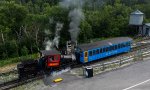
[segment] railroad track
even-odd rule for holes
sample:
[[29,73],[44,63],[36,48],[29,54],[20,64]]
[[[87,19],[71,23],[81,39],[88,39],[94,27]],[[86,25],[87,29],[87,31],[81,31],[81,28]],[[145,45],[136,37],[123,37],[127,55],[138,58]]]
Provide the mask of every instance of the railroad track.
[[[89,63],[84,65],[80,64],[74,64],[70,65],[73,66],[70,68],[75,68],[80,67],[91,64],[94,64],[98,62],[102,63],[113,60],[118,57],[127,56],[127,55],[131,55],[131,53],[135,53],[134,52],[139,50],[142,49],[149,47],[150,45],[149,43],[146,43],[142,44],[132,48],[131,52],[127,53],[125,53],[115,56],[103,59],[101,61],[97,61]],[[25,79],[21,80],[17,79],[11,81],[5,82],[1,84],[0,85],[0,90],[6,90],[19,86],[33,81],[41,79],[45,76],[42,75],[40,75],[29,79]],[[68,67],[69,66],[66,66],[59,68],[55,70],[56,72]]]
[[7,82],[6,82],[2,84],[0,84],[0,90],[7,90],[21,85],[31,82],[36,80],[44,78],[43,77],[43,75],[39,76],[33,78],[20,80],[21,79],[17,79]]

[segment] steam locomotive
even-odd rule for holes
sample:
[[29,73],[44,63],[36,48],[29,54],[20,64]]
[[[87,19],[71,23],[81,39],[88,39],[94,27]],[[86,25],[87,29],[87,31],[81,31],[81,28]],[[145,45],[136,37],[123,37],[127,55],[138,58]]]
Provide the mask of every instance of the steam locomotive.
[[39,52],[40,54],[40,58],[39,60],[31,61],[22,62],[22,63],[18,65],[18,68],[19,78],[30,76],[34,76],[38,74],[38,72],[43,71],[45,72],[46,71],[50,72],[54,70],[56,68],[58,68],[64,65],[69,65],[73,63],[80,64],[88,63],[93,61],[100,60],[103,58],[105,58],[114,55],[126,52],[129,52],[131,49],[132,38],[126,37],[116,37],[118,38],[113,38],[101,41],[99,41],[91,43],[79,45],[77,45],[77,42],[69,41],[67,41],[66,46],[66,50],[59,51],[57,50],[43,50]]

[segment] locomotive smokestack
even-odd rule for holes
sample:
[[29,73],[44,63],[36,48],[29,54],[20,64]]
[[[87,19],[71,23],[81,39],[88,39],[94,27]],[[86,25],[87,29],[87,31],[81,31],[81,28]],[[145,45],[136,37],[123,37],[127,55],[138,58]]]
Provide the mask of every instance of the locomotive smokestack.
[[73,42],[75,41],[68,41],[66,42],[67,54],[69,54],[67,55],[74,54],[75,50],[77,46],[77,41]]
[[61,55],[61,58],[64,58],[67,62],[67,60],[70,61],[76,61],[75,50],[77,46],[77,40],[76,42],[69,40],[71,41],[67,41],[66,44],[66,51],[67,51],[65,55]]

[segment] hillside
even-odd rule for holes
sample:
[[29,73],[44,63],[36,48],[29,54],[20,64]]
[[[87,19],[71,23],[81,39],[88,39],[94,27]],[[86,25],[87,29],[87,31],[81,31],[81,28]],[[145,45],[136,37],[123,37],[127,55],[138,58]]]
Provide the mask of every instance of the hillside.
[[135,29],[128,26],[129,18],[129,14],[137,9],[141,10],[145,15],[144,22],[150,22],[150,0],[91,0],[83,0],[85,1],[79,0],[1,0],[0,3],[0,58],[3,59],[22,56],[35,53],[42,49],[49,49],[52,47],[60,47],[60,48],[64,45],[67,40],[78,40],[79,43],[83,43],[91,40],[97,38],[105,38],[123,36],[133,36],[137,33]]

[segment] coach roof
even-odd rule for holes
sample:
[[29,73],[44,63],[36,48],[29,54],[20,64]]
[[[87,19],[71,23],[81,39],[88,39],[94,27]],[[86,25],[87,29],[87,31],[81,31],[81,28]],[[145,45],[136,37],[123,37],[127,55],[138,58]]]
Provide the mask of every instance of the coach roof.
[[87,44],[85,44],[79,45],[79,49],[80,48],[84,51],[93,49],[98,48],[105,46],[107,46],[121,43],[125,42],[132,41],[132,38],[126,37],[116,37],[118,38],[113,38],[105,40],[94,42]]

